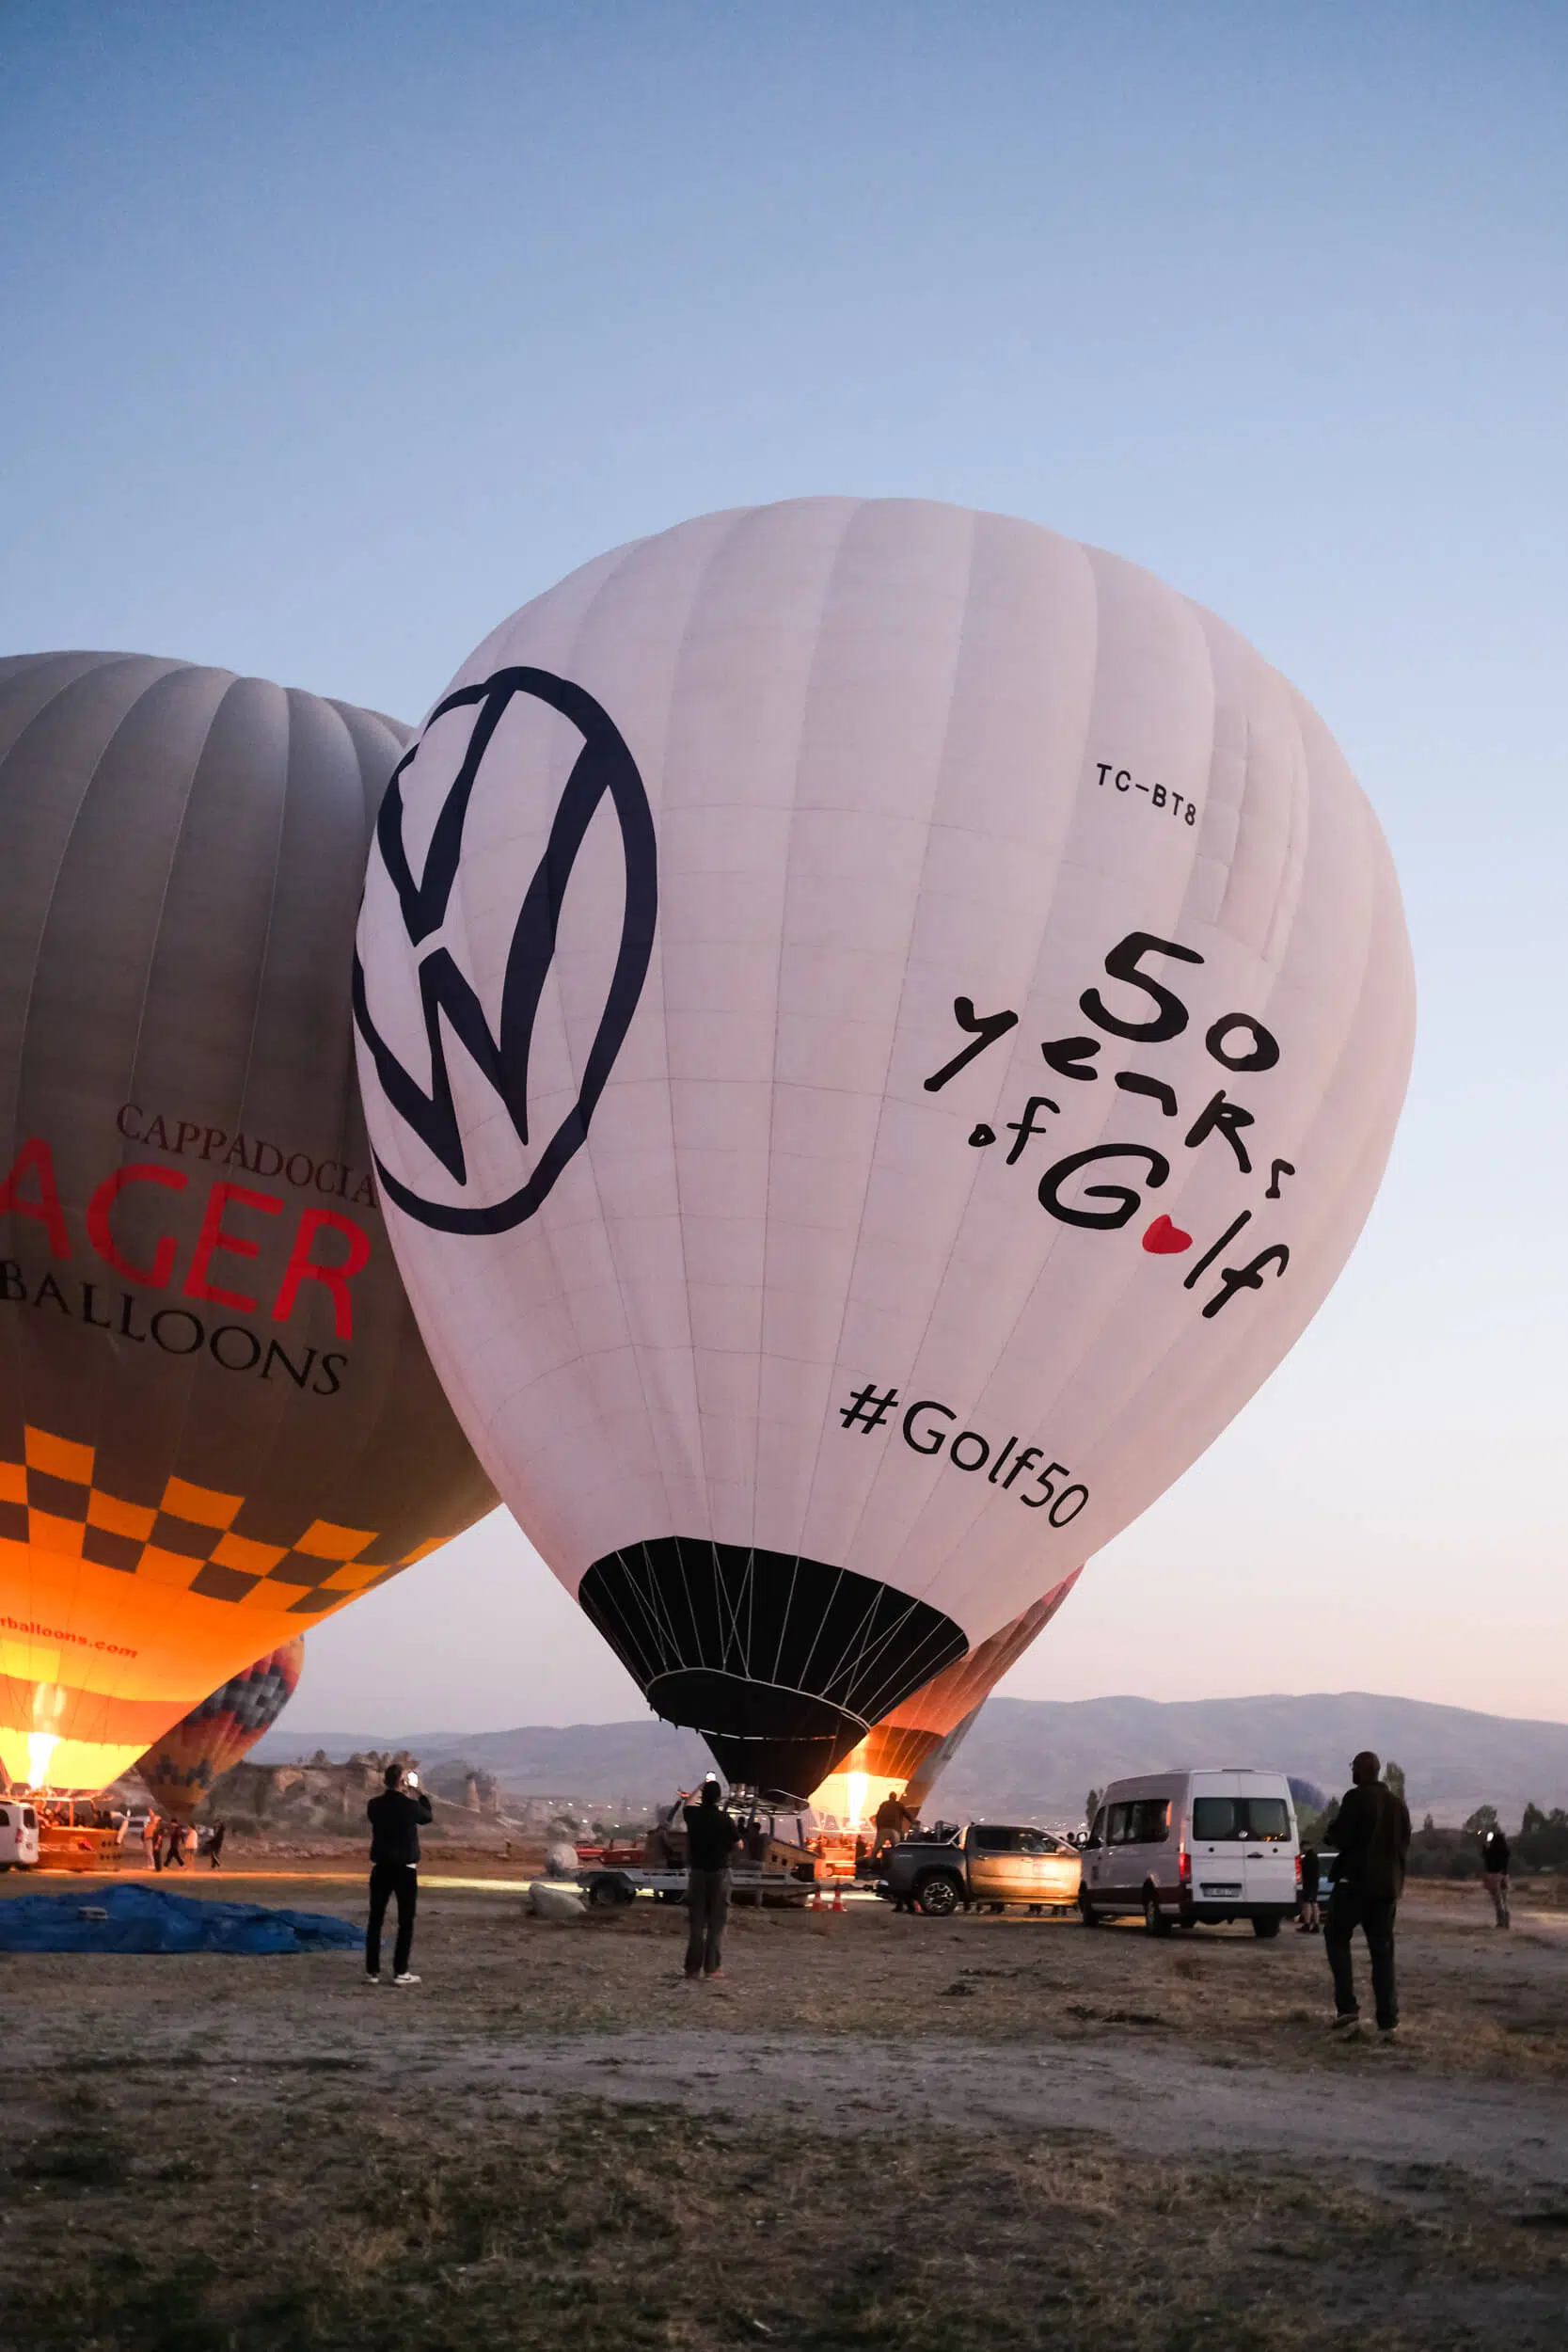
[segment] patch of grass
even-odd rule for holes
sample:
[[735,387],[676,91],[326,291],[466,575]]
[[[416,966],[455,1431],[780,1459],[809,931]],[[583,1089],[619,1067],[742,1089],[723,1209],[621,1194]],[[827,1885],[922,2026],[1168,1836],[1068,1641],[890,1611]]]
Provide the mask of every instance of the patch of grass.
[[[536,2117],[487,2110],[482,2132],[456,2094],[432,2099],[407,2125],[344,2107],[311,2144],[205,2115],[209,2175],[186,2204],[144,2172],[106,2204],[94,2233],[43,2233],[0,2256],[7,2352],[360,2352],[388,2341],[446,2352],[726,2352],[771,2341],[800,2352],[1032,2352],[1044,2341],[1092,2352],[1416,2352],[1496,2342],[1523,2352],[1561,2343],[1568,2274],[1551,2227],[1456,2213],[1413,2217],[1407,2206],[1253,2165],[1146,2161],[1056,2135],[864,2138],[573,2098]],[[1500,2278],[1511,2281],[1506,2336],[1483,2328]]]

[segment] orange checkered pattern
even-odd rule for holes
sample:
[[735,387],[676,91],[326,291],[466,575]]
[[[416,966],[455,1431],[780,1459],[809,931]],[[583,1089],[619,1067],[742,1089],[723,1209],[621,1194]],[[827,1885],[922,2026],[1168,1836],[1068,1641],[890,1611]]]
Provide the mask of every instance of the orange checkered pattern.
[[265,1543],[232,1532],[245,1498],[169,1478],[157,1506],[124,1502],[94,1484],[94,1448],[27,1426],[24,1433],[23,1461],[0,1460],[0,1535],[212,1598],[309,1616],[321,1613],[438,1548],[438,1537],[400,1559],[376,1558],[377,1533],[316,1519],[289,1544]]

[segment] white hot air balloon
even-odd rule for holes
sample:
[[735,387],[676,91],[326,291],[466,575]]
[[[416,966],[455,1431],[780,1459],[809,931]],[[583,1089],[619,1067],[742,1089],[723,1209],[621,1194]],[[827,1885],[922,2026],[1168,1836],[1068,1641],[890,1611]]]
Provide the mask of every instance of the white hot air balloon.
[[1407,1080],[1415,996],[1398,887],[1378,822],[1315,711],[1228,627],[1139,568],[1028,523],[927,502],[820,499],[706,516],[604,556],[519,611],[465,663],[388,788],[368,874],[356,985],[363,1089],[390,1232],[431,1355],[479,1456],[533,1541],[666,1717],[700,1729],[732,1777],[778,1793],[805,1793],[900,1701],[1010,1621],[1145,1509],[1212,1440],[1297,1339],[1345,1262],[1377,1189]]

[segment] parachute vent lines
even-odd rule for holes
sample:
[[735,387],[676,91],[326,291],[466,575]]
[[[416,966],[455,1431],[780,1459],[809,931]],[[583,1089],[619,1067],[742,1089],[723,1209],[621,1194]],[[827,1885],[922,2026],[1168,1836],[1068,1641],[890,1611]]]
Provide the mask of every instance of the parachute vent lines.
[[943,1613],[886,1583],[808,1558],[691,1537],[669,1536],[624,1548],[595,1562],[581,1581],[579,1604],[634,1676],[656,1712],[701,1731],[729,1776],[776,1796],[805,1797],[880,1717],[968,1650],[966,1636]]

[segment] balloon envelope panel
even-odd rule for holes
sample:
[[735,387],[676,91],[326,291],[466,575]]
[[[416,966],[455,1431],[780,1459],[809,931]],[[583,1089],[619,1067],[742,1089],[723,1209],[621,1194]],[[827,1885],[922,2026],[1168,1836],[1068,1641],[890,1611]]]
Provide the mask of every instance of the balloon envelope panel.
[[70,653],[0,661],[0,1760],[13,1779],[100,1787],[225,1677],[468,1523],[492,1499],[425,1358],[376,1209],[350,1046],[352,933],[371,821],[404,732],[372,714],[224,672],[136,656]]
[[297,1687],[304,1661],[304,1636],[296,1636],[230,1679],[170,1729],[141,1757],[137,1768],[161,1813],[187,1819],[204,1801],[217,1779],[238,1762],[277,1720]]
[[1131,564],[1021,521],[914,501],[811,500],[702,518],[600,559],[520,611],[477,650],[434,714],[384,807],[360,923],[360,1065],[395,1245],[449,1395],[522,1524],[664,1714],[702,1728],[732,1775],[804,1792],[909,1694],[1004,1627],[1136,1516],[1207,1446],[1298,1337],[1341,1267],[1376,1191],[1408,1074],[1415,1000],[1399,891],[1377,821],[1316,713],[1225,624]]

